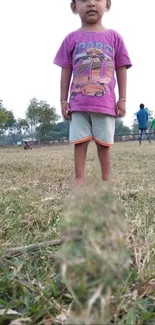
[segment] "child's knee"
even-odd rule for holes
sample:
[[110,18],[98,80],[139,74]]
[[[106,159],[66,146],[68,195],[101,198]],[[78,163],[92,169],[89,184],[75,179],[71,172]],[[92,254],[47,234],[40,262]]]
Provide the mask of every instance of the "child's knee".
[[97,145],[98,150],[106,152],[110,151],[111,146],[106,145],[102,144],[96,142],[96,147]]

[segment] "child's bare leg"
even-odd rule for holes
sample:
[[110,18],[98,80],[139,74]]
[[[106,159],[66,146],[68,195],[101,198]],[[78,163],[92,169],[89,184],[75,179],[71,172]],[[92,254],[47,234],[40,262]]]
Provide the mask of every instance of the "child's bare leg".
[[86,157],[87,153],[87,149],[89,142],[88,140],[87,142],[79,143],[80,144],[75,144],[74,152],[75,164],[75,185],[83,185],[84,183],[84,172]]
[[97,143],[96,142],[98,152],[98,156],[100,161],[102,177],[103,180],[106,181],[109,179],[110,175],[110,147],[101,145]]

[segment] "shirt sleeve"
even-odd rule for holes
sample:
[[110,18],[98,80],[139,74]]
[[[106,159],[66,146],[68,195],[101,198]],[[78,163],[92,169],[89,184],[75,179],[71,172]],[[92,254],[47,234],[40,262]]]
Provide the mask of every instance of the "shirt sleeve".
[[126,68],[130,68],[132,65],[128,52],[122,37],[117,33],[116,32],[115,49],[115,65],[116,69],[120,67],[126,66]]
[[66,37],[63,41],[54,59],[53,63],[63,68],[68,68],[72,67],[72,56],[71,52],[70,47],[69,37]]

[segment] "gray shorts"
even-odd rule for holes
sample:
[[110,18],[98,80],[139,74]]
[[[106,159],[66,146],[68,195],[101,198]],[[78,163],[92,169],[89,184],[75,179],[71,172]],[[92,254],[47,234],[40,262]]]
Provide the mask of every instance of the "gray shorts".
[[98,113],[88,112],[73,112],[71,116],[70,129],[70,142],[74,144],[93,140],[98,143],[105,146],[110,146],[112,145],[114,141],[115,123],[115,117]]

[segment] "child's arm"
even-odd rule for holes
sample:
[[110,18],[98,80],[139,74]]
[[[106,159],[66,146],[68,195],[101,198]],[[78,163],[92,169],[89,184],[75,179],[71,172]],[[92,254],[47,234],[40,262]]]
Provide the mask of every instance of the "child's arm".
[[68,99],[68,95],[70,84],[72,72],[72,68],[62,68],[61,75],[61,81],[60,98],[62,114],[65,119],[70,120],[70,118],[68,114],[70,107],[69,109],[69,105],[67,101]]
[[126,111],[126,97],[127,79],[127,71],[126,66],[124,66],[116,69],[117,80],[118,86],[119,95],[119,99],[116,106],[116,111],[117,117],[123,117],[125,115]]

